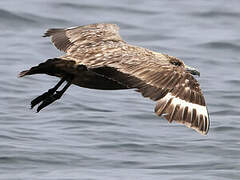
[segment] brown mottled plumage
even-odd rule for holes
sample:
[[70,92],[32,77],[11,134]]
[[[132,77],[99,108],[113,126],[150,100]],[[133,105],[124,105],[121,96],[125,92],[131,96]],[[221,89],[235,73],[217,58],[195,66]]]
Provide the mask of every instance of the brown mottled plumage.
[[[43,101],[38,110],[39,111],[60,97],[71,84],[88,88],[108,90],[136,88],[144,97],[148,97],[157,102],[155,109],[156,114],[160,116],[164,116],[169,122],[176,121],[194,129],[202,134],[207,134],[209,127],[209,118],[204,98],[198,83],[192,75],[200,75],[196,70],[185,65],[182,61],[175,57],[159,53],[143,48],[127,44],[120,36],[118,32],[119,28],[114,24],[94,24],[66,29],[49,29],[44,35],[44,37],[50,37],[54,45],[60,50],[65,52],[66,54],[58,58],[50,59],[45,62],[33,67],[29,70],[21,72],[20,77],[27,75],[42,73],[63,78],[55,87],[32,101],[32,107]],[[63,89],[59,97],[55,90],[61,85],[64,80],[68,81],[68,86]]]

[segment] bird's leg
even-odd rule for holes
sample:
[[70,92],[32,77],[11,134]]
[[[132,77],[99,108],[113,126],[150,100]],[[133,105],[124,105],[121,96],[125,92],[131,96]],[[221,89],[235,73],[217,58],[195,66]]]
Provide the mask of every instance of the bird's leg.
[[55,101],[61,98],[64,93],[68,88],[71,84],[71,81],[68,81],[66,85],[65,85],[61,91],[55,91],[56,93],[52,95],[51,95],[44,99],[40,105],[38,106],[37,111],[38,112],[45,107],[49,105]]
[[48,97],[53,95],[56,91],[62,84],[66,79],[64,78],[62,78],[54,87],[50,89],[46,92],[39,96],[33,100],[31,102],[31,109],[36,105],[40,103],[42,101]]

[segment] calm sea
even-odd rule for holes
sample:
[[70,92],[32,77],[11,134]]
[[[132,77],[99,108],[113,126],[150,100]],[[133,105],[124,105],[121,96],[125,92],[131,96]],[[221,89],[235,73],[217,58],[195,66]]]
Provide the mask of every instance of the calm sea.
[[[240,0],[208,0],[188,1],[120,0],[112,1],[102,0],[82,1],[66,0],[0,0],[0,139],[0,179],[7,180],[143,180],[187,180],[203,180],[215,179],[219,180],[240,179],[240,62]],[[153,112],[155,103],[132,90],[108,91],[92,90],[71,86],[62,99],[38,113],[30,109],[30,101],[54,85],[59,79],[44,75],[39,75],[18,79],[17,74],[21,71],[48,59],[63,54],[52,46],[49,39],[40,37],[47,28],[76,26],[99,22],[117,23],[121,27],[120,34],[129,43],[172,55],[183,59],[185,63],[200,70],[202,75],[198,80],[204,93],[210,114],[211,128],[207,136],[203,136],[181,125],[175,124],[170,124],[165,120],[156,116]]]

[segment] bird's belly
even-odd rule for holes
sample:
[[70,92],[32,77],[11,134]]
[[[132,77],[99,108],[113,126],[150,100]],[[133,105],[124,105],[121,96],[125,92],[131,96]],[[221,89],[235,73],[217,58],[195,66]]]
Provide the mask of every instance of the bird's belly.
[[121,84],[116,81],[107,78],[103,76],[102,76],[90,71],[86,71],[78,74],[76,75],[75,73],[72,83],[78,86],[93,89],[110,90],[117,90],[124,89],[128,89],[125,85]]

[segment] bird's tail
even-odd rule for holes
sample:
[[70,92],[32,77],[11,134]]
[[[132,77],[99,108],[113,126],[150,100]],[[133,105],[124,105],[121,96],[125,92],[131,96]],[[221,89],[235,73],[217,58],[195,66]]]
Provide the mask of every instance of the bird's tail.
[[40,64],[36,66],[32,67],[28,70],[25,70],[19,73],[18,77],[22,77],[27,75],[40,74],[46,74],[54,76],[60,76],[66,74],[66,69],[73,68],[75,64],[75,62],[74,61],[59,59],[61,58],[56,58],[52,59],[48,59],[47,61]]
[[29,71],[30,70],[25,70],[21,72],[18,74],[18,77],[22,77],[26,75],[28,75]]

